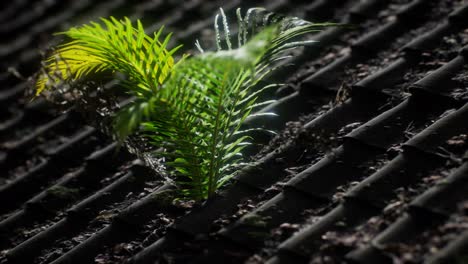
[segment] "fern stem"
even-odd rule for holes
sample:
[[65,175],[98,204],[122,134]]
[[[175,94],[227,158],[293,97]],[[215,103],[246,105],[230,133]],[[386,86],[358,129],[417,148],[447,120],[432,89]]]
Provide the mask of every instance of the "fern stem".
[[217,108],[215,120],[214,133],[212,142],[211,147],[210,163],[210,167],[208,175],[208,198],[210,198],[213,194],[216,189],[213,185],[213,181],[215,180],[215,159],[216,155],[215,154],[216,150],[219,131],[219,127],[220,119],[221,112],[225,89],[226,85],[225,86],[226,79],[229,71],[228,69],[224,75],[219,98],[217,105]]

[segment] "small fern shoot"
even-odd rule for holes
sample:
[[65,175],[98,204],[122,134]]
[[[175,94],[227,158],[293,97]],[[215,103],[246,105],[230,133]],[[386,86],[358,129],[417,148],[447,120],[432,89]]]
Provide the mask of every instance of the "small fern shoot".
[[[95,22],[63,33],[72,40],[63,45],[46,61],[47,65],[37,83],[37,94],[47,89],[52,89],[58,83],[57,72],[63,79],[75,81],[103,71],[120,72],[126,75],[123,85],[135,98],[132,103],[117,112],[114,119],[114,133],[121,142],[133,132],[138,131],[137,137],[142,137],[159,150],[150,152],[151,157],[163,157],[167,159],[168,172],[183,196],[198,200],[212,197],[218,188],[235,175],[243,162],[242,151],[249,142],[249,132],[256,129],[241,130],[241,126],[255,108],[272,102],[257,102],[258,97],[267,89],[274,88],[275,84],[259,87],[261,81],[276,68],[277,62],[284,58],[284,52],[297,47],[314,43],[313,41],[297,41],[298,37],[334,25],[330,23],[317,24],[308,22],[295,17],[287,17],[269,12],[260,8],[251,8],[243,15],[240,9],[236,11],[238,26],[237,37],[232,37],[227,17],[222,9],[215,19],[215,30],[217,50],[205,52],[198,41],[196,45],[201,54],[183,57],[176,63],[173,56],[180,46],[168,50],[169,34],[161,42],[162,28],[152,37],[146,35],[140,22],[134,27],[129,20],[103,19],[105,28]],[[270,116],[274,113],[262,113]]]

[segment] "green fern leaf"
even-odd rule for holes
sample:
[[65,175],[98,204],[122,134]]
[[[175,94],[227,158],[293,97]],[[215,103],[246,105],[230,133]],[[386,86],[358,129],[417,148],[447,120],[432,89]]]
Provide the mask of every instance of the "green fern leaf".
[[123,73],[128,76],[127,88],[138,96],[147,96],[156,91],[164,82],[170,74],[174,65],[173,55],[181,46],[168,50],[167,45],[172,34],[168,34],[161,43],[162,28],[151,37],[145,34],[141,21],[137,21],[137,28],[133,27],[129,19],[125,17],[124,21],[119,21],[112,17],[108,19],[101,19],[106,28],[95,22],[60,33],[72,39],[72,41],[62,45],[45,61],[46,65],[36,84],[36,96],[55,84],[65,81],[75,81],[91,74],[106,71]]
[[222,9],[215,19],[216,51],[205,52],[197,40],[196,46],[202,54],[183,58],[175,63],[173,56],[180,46],[168,50],[170,34],[161,41],[162,27],[152,38],[146,35],[140,21],[134,28],[129,20],[103,19],[105,28],[95,22],[63,33],[73,40],[61,46],[46,62],[47,66],[37,83],[37,94],[65,80],[75,81],[103,71],[124,73],[127,77],[123,82],[124,87],[137,97],[134,101],[116,113],[114,121],[114,133],[121,142],[135,131],[158,150],[150,153],[153,157],[163,156],[167,159],[168,172],[179,188],[182,195],[198,200],[211,197],[217,189],[234,176],[244,163],[242,152],[251,139],[248,134],[261,128],[240,129],[246,118],[263,115],[274,115],[274,113],[251,113],[255,109],[273,101],[256,102],[264,91],[278,86],[274,84],[259,88],[260,81],[277,68],[277,62],[285,58],[284,52],[297,47],[314,43],[313,41],[299,41],[299,37],[335,24],[315,24],[297,18],[278,15],[259,8],[248,9],[243,17],[239,8],[236,13],[238,22],[237,43],[229,27],[227,18]]

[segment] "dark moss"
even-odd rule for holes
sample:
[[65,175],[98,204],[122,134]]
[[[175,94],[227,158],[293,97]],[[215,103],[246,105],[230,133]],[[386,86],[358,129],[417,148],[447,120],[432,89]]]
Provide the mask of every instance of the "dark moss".
[[79,190],[75,188],[70,188],[63,186],[53,186],[47,190],[47,193],[50,195],[60,199],[64,199],[67,200],[76,198],[79,193]]

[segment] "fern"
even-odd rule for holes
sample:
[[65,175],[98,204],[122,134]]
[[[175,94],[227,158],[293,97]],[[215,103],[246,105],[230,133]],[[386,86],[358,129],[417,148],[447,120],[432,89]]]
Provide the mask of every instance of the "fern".
[[46,62],[47,65],[36,84],[36,94],[40,94],[45,89],[62,80],[69,80],[74,81],[91,74],[106,71],[120,71],[128,76],[126,87],[137,96],[150,96],[157,91],[157,87],[165,82],[174,66],[174,60],[172,56],[181,46],[168,51],[166,48],[171,36],[170,34],[166,36],[163,42],[159,41],[163,28],[154,34],[153,38],[145,34],[141,21],[137,21],[137,28],[134,28],[128,17],[123,21],[118,21],[113,16],[109,19],[101,19],[106,26],[105,30],[100,24],[92,22],[79,28],[72,28],[66,32],[62,33],[73,40],[60,46]]
[[[241,130],[241,126],[255,108],[272,102],[257,102],[257,98],[266,90],[276,86],[272,84],[258,89],[259,83],[271,72],[287,50],[313,43],[313,41],[296,41],[296,38],[334,24],[314,24],[297,18],[278,15],[259,8],[248,9],[244,16],[237,10],[238,31],[236,39],[232,37],[227,18],[222,9],[215,19],[216,51],[205,52],[197,40],[196,46],[201,53],[191,57],[183,56],[176,64],[173,55],[181,46],[168,50],[167,45],[170,39],[170,33],[161,42],[162,28],[152,37],[146,35],[140,21],[135,29],[129,20],[103,19],[106,29],[95,22],[63,33],[73,40],[63,45],[46,61],[47,66],[37,83],[37,94],[54,87],[62,79],[74,81],[105,71],[124,73],[127,77],[122,85],[137,98],[114,116],[114,133],[121,142],[135,130],[159,151],[149,153],[155,157],[166,157],[170,175],[184,196],[196,199],[210,198],[220,186],[234,176],[243,162],[242,151],[249,142],[249,132],[256,129]],[[237,47],[233,44],[237,38]]]

